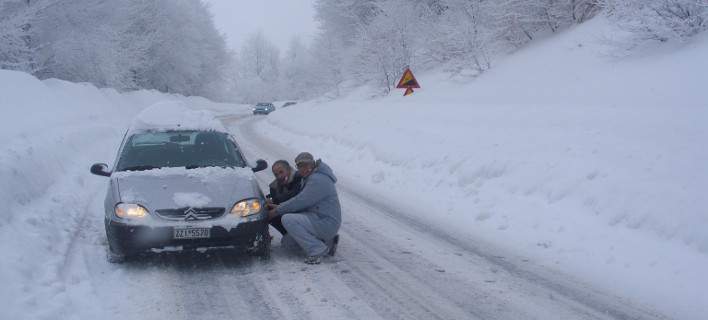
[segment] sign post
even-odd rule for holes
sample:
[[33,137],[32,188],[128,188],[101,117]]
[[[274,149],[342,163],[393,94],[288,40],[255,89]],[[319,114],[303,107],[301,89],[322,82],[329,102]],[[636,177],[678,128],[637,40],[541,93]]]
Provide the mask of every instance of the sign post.
[[413,74],[410,68],[406,68],[396,88],[402,89],[406,89],[404,96],[411,95],[414,91],[413,89],[421,88]]

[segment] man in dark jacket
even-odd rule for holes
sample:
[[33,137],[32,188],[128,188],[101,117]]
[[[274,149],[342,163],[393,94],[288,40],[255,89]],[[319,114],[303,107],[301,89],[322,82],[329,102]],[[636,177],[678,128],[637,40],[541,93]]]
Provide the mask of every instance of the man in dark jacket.
[[[302,180],[300,175],[291,167],[287,161],[283,160],[277,160],[272,166],[272,171],[275,178],[269,185],[270,192],[269,196],[270,199],[268,203],[270,203],[278,205],[294,197],[300,190]],[[280,214],[279,215],[270,220],[270,224],[279,231],[283,236],[287,233],[286,229],[283,227]]]
[[303,187],[297,195],[279,205],[272,204],[268,206],[270,218],[282,216],[282,223],[288,234],[283,238],[292,238],[307,254],[306,264],[318,264],[323,255],[334,255],[339,238],[337,234],[341,224],[341,209],[335,185],[337,180],[330,167],[320,160],[315,161],[313,156],[307,152],[303,152],[296,157],[295,162],[303,181]]

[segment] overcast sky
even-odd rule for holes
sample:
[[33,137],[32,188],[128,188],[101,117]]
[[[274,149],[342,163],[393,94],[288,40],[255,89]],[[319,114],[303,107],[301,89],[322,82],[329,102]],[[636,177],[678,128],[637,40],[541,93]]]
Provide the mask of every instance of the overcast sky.
[[217,28],[227,36],[227,44],[234,49],[239,50],[244,40],[251,34],[259,30],[263,31],[269,40],[273,42],[281,49],[281,54],[286,51],[291,38],[299,34],[302,40],[309,43],[318,28],[314,18],[314,11],[313,4],[315,0],[205,0],[211,7]]

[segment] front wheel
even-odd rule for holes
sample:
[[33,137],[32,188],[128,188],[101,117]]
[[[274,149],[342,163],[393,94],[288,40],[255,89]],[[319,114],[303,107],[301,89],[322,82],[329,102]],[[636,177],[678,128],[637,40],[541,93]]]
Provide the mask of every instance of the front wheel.
[[111,248],[109,244],[107,251],[107,258],[108,262],[116,264],[120,264],[126,262],[127,258],[127,255],[123,253],[117,251]]
[[253,256],[259,257],[262,260],[270,260],[271,242],[271,238],[266,228],[266,231],[258,235],[255,240],[254,247],[250,248],[249,253]]

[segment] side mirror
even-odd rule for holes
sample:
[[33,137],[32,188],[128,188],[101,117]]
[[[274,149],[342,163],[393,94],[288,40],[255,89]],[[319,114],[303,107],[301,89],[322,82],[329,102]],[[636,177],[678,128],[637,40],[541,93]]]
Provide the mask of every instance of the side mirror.
[[96,163],[98,164],[93,164],[90,169],[91,174],[102,176],[109,177],[111,176],[111,172],[108,172],[108,168],[107,164],[101,163]]
[[266,161],[262,159],[260,159],[256,161],[256,167],[252,168],[253,173],[254,172],[258,172],[266,169],[267,167],[268,169],[268,165]]

